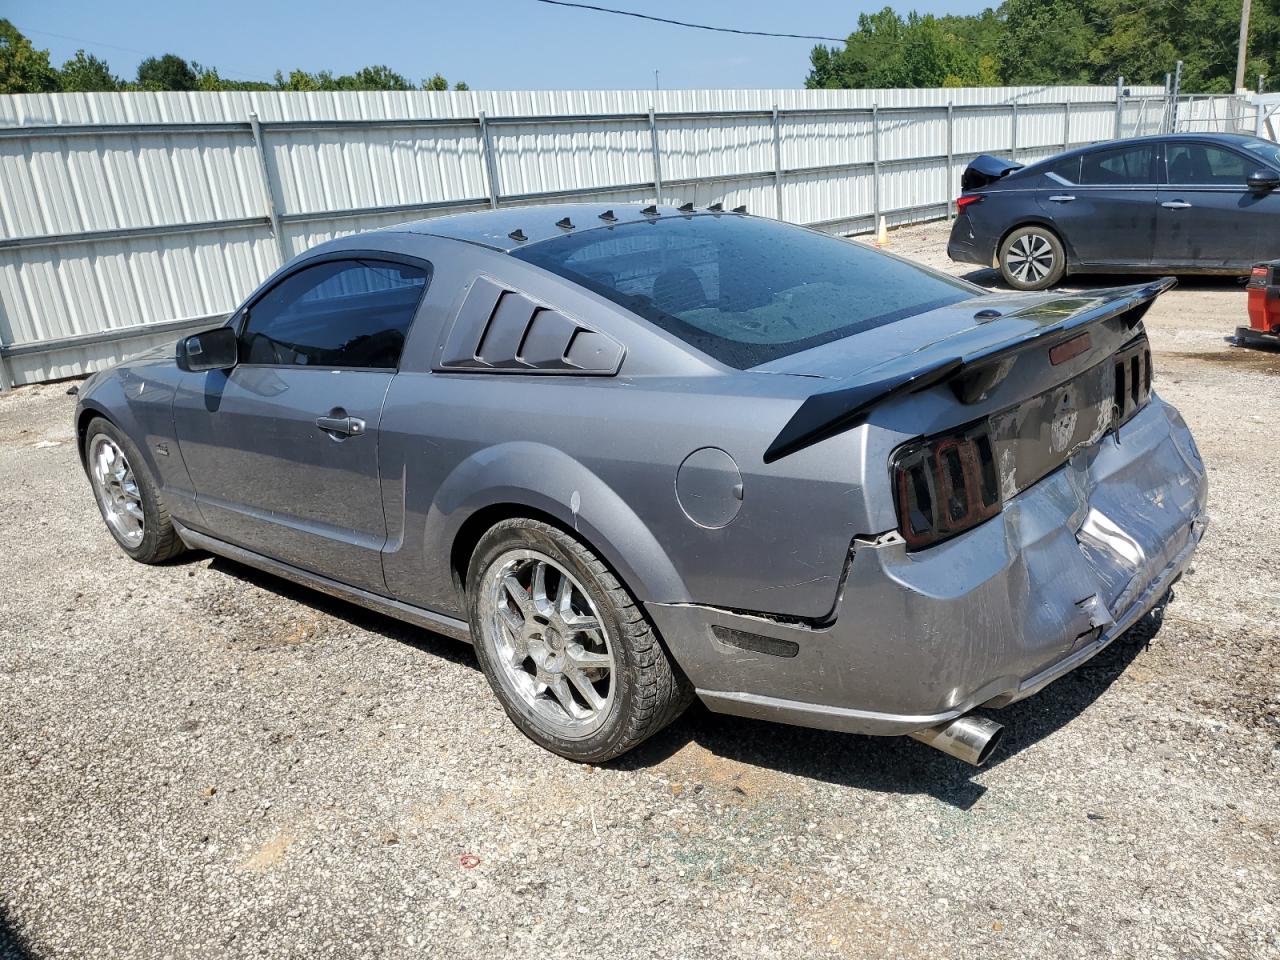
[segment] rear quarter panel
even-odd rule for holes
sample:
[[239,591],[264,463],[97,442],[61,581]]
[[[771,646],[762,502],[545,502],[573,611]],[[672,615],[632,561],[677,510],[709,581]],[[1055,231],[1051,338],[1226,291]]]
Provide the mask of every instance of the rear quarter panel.
[[[746,377],[734,378],[739,391],[726,393],[718,377],[681,380],[525,377],[421,372],[401,374],[392,385],[381,425],[380,454],[393,543],[384,561],[389,587],[398,597],[446,612],[459,612],[448,561],[452,544],[464,522],[478,510],[497,505],[525,506],[549,515],[592,545],[644,602],[692,602],[807,617],[822,617],[831,611],[851,541],[861,531],[856,446],[846,435],[769,466],[762,461],[763,449],[795,410],[799,398],[753,391]],[[735,517],[723,527],[709,528],[689,518],[676,495],[677,473],[688,455],[708,447],[725,451],[736,463],[742,490]],[[756,375],[762,389],[789,378]]]
[[[958,216],[952,230],[949,251],[953,259],[996,267],[1001,239],[1014,229],[1036,223],[1053,226],[1041,202],[1044,176],[1036,175],[1002,182],[979,192],[985,196],[982,201],[968,205]],[[1063,237],[1070,259],[1072,255],[1070,241]]]

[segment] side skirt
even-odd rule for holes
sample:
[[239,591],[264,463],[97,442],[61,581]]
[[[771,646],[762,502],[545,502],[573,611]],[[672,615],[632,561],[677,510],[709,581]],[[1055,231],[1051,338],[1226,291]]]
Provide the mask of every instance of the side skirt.
[[249,566],[337,598],[342,599],[446,636],[471,643],[471,636],[467,622],[375,594],[299,568],[191,530],[176,522],[174,526],[181,539],[191,548],[203,550]]

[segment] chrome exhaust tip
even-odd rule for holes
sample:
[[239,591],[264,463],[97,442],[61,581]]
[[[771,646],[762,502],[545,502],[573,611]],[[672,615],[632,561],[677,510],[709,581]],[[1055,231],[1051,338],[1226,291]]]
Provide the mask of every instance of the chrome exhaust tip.
[[1003,726],[987,718],[971,714],[967,714],[944,724],[910,733],[912,738],[977,767],[983,766],[994,752],[1003,734]]

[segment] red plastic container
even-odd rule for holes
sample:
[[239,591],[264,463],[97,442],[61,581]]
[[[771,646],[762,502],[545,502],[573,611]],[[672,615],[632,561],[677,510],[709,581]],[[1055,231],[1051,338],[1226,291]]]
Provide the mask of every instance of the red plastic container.
[[1248,300],[1249,326],[1236,328],[1236,338],[1239,343],[1250,345],[1280,346],[1280,260],[1256,264],[1252,269],[1247,286]]

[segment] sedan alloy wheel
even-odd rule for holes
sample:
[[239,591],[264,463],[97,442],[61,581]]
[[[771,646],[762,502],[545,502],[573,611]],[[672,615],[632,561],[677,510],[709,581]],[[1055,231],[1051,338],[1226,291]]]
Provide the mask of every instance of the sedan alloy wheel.
[[1038,283],[1051,274],[1055,265],[1055,255],[1049,240],[1043,235],[1033,233],[1021,236],[1011,245],[1006,255],[1010,271],[1026,284]]
[[1002,243],[999,255],[1000,270],[1005,281],[1015,289],[1028,290],[1042,290],[1057,284],[1066,273],[1066,260],[1064,247],[1058,237],[1050,229],[1033,225],[1014,230]]

